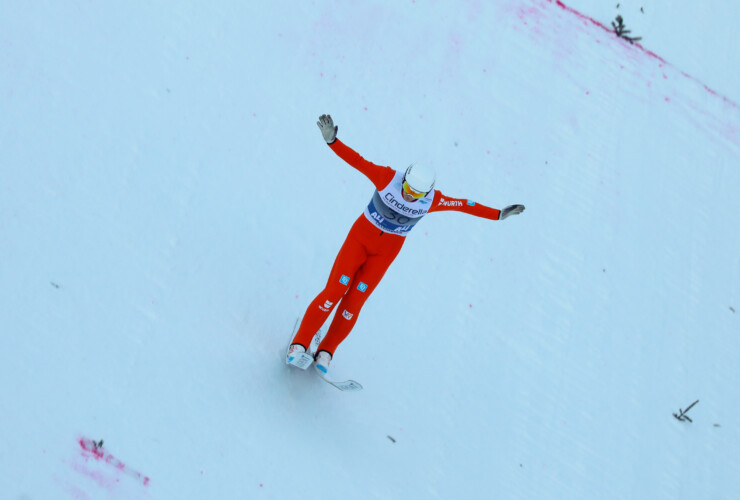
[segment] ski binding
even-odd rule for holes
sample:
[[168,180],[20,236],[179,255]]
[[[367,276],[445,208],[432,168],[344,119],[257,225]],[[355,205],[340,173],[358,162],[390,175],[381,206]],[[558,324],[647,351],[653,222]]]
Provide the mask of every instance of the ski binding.
[[[320,329],[313,338],[308,352],[296,353],[289,356],[286,352],[285,363],[289,365],[295,366],[305,371],[314,361],[313,352],[317,349],[320,342],[323,337],[323,333]],[[296,320],[290,339],[292,340],[299,325],[300,317],[296,319]]]
[[313,363],[314,359],[311,355],[305,352],[295,353],[289,357],[286,358],[286,363],[297,367],[303,370],[305,370]]

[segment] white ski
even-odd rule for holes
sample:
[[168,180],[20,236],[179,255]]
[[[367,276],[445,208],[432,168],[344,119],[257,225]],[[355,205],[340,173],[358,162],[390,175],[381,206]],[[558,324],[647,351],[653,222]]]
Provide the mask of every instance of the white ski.
[[314,367],[315,372],[319,375],[321,379],[333,386],[342,391],[359,391],[363,389],[362,385],[354,380],[338,381],[334,381],[329,379],[326,374],[325,374],[315,366]]
[[286,364],[292,365],[297,367],[303,370],[305,370],[313,363],[314,359],[312,356],[305,352],[296,353],[289,357],[286,357]]
[[[323,333],[320,329],[312,340],[308,352],[296,353],[289,358],[286,351],[285,363],[299,368],[305,370],[314,363],[314,354],[317,350],[323,337]],[[353,380],[339,381],[334,381],[330,379],[320,370],[314,366],[316,372],[320,377],[324,381],[342,391],[358,391],[363,389],[362,385]],[[300,316],[296,320],[289,342],[288,350],[290,343],[294,337],[300,321]]]
[[[311,344],[308,352],[296,353],[289,357],[286,350],[285,363],[289,365],[295,366],[305,371],[314,361],[313,353],[318,347],[324,334],[319,330],[312,340]],[[290,343],[295,335],[297,329],[301,318],[297,318],[288,343]]]

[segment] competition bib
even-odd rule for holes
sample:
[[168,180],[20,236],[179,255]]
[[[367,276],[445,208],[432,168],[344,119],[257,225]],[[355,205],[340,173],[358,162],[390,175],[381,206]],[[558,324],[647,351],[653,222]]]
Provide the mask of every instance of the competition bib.
[[405,236],[428,211],[431,206],[434,195],[434,190],[430,191],[425,197],[412,202],[406,202],[403,198],[402,192],[403,172],[398,171],[390,183],[380,192],[376,190],[364,212],[365,217],[374,225],[382,231]]

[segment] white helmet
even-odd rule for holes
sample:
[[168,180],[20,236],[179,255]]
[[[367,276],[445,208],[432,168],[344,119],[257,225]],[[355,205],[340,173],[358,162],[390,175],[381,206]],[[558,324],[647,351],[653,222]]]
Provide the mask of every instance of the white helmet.
[[404,179],[413,190],[423,193],[427,193],[431,191],[435,184],[436,174],[434,167],[427,165],[418,165],[414,163],[409,166],[405,172]]

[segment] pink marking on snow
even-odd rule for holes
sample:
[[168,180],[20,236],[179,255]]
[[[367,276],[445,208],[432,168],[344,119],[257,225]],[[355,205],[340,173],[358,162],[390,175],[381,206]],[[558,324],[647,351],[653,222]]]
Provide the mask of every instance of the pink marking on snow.
[[[613,32],[603,24],[588,16],[583,14],[576,10],[566,5],[560,0],[555,0],[554,4],[555,3],[561,8],[575,15],[580,18],[597,26],[603,29],[609,33]],[[553,3],[553,0],[547,0],[549,3]]]
[[[545,0],[549,3],[553,3],[565,11],[570,13],[596,26],[613,35],[613,30],[602,23],[566,5],[560,0]],[[737,104],[733,101],[726,97],[721,95],[696,78],[682,71],[681,74],[699,84],[708,92],[734,108],[737,108]],[[675,67],[663,58],[654,52],[643,47],[640,43],[636,42],[629,45],[635,47],[650,57],[655,59],[661,63],[660,68],[664,65]]]
[[81,489],[68,483],[65,487],[70,495],[74,498],[78,500],[90,500],[90,497]]
[[93,470],[83,464],[72,464],[72,468],[76,471],[88,477],[94,481],[99,487],[109,489],[115,486],[115,479],[104,473],[100,471]]
[[518,18],[522,20],[523,24],[528,25],[527,21],[524,19],[532,19],[535,23],[539,24],[544,15],[537,7],[532,6],[528,8],[524,7],[520,8],[517,14]]
[[97,447],[92,441],[81,437],[78,441],[82,449],[99,459],[103,457],[104,453],[102,452],[102,448]]
[[706,85],[704,85],[705,90],[709,92],[709,93],[719,97],[721,97],[717,92],[710,88]]
[[[105,451],[103,447],[97,446],[93,440],[80,437],[78,442],[82,450],[81,455],[84,459],[85,463],[89,463],[91,459],[99,463],[103,463],[112,466],[117,472],[122,473],[137,480],[146,487],[149,486],[150,478],[129,467],[124,463]],[[120,478],[110,476],[103,471],[90,469],[83,464],[73,464],[73,468],[77,471],[91,478],[101,487],[110,488],[116,483],[120,482]]]

